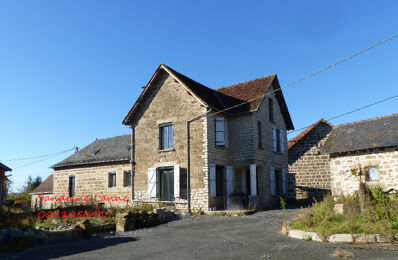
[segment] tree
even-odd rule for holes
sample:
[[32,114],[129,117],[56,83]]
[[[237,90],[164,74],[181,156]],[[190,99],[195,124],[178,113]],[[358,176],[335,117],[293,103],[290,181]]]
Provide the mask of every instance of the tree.
[[31,192],[42,183],[42,178],[39,176],[38,176],[34,179],[30,176],[29,176],[25,183],[21,192],[22,193],[29,193]]

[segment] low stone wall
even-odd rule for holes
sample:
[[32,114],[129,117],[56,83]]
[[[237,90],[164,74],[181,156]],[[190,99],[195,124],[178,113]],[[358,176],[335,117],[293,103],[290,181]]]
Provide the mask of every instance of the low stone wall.
[[156,209],[152,212],[145,212],[141,211],[139,212],[117,213],[116,216],[116,232],[123,232],[136,229],[141,228],[151,227],[177,219],[177,215],[171,211],[167,211],[161,207],[160,209]]
[[299,230],[293,229],[289,227],[287,229],[283,225],[281,232],[287,236],[293,238],[305,240],[309,240],[321,242],[342,243],[391,243],[392,239],[393,241],[398,239],[398,235],[394,235],[391,239],[391,235],[383,234],[335,234],[327,236],[322,236],[321,234],[314,232],[310,232]]

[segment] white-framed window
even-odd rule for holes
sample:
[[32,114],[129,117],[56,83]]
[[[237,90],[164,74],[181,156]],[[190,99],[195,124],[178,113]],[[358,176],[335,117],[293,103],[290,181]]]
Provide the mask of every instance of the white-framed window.
[[369,181],[378,181],[379,179],[379,172],[378,168],[374,167],[373,167],[369,169]]
[[215,120],[215,137],[216,135],[215,141],[215,145],[218,146],[222,146],[227,147],[228,145],[228,127],[227,120],[223,117],[216,117]]

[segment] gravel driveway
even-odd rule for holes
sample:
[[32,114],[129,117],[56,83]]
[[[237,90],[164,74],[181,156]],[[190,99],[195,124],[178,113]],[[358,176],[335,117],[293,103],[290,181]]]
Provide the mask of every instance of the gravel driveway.
[[[104,237],[56,245],[46,245],[26,250],[18,254],[0,255],[0,259],[49,259],[54,258],[77,259],[206,259],[337,259],[330,256],[337,248],[344,248],[354,254],[357,259],[398,259],[398,252],[392,251],[395,247],[376,245],[370,246],[366,245],[362,246],[342,245],[292,239],[279,234],[278,230],[283,222],[283,214],[281,210],[270,210],[243,217],[193,216],[149,229],[127,232],[118,237]],[[293,215],[298,210],[291,209],[287,211],[289,216]]]

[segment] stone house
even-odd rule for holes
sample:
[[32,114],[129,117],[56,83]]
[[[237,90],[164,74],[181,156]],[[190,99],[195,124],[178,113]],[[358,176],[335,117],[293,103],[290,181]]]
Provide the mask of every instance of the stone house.
[[10,172],[13,170],[0,162],[0,210],[1,208],[1,204],[6,200],[7,196],[7,182],[8,180],[6,175],[5,174],[6,172]]
[[333,195],[350,195],[359,189],[359,180],[351,174],[350,169],[360,166],[371,166],[369,179],[366,181],[370,184],[379,184],[388,189],[398,189],[398,114],[395,114],[387,116],[335,126],[321,149],[322,154],[330,155],[331,189]]
[[328,137],[333,128],[331,124],[324,119],[320,119],[288,142],[289,173],[288,184],[288,197],[292,199],[317,198],[322,197],[331,190],[330,183],[331,183],[330,174],[330,163],[328,154],[321,154],[320,149]]
[[48,196],[52,197],[53,195],[53,174],[52,174],[44,181],[30,193],[31,197],[31,208],[34,210],[46,209],[50,209],[54,208],[55,204],[54,202],[48,201],[43,201],[44,196]]
[[279,201],[279,195],[286,196],[286,176],[288,168],[287,143],[286,131],[294,128],[276,75],[265,77],[215,89],[211,89],[179,73],[161,63],[122,123],[131,127],[132,146],[133,201],[157,202],[157,199],[198,209],[207,209],[258,208],[270,207],[275,200]]
[[54,196],[65,194],[82,195],[99,194],[109,196],[129,196],[130,201],[117,204],[119,206],[138,202],[156,203],[160,201],[185,209],[220,210],[242,208],[260,208],[271,207],[273,203],[279,203],[279,196],[286,196],[288,162],[286,130],[293,130],[293,124],[276,75],[265,77],[215,89],[211,89],[179,73],[162,63],[157,69],[124,119],[123,124],[131,128],[131,135],[98,140],[58,164],[54,165]]
[[[115,198],[127,196],[131,198],[132,191],[131,182],[131,156],[130,135],[123,135],[115,137],[95,140],[95,141],[64,160],[52,166],[54,170],[53,185],[53,197],[58,198],[62,196],[84,197],[89,196],[90,203],[101,200],[94,198],[96,194],[100,199],[102,196]],[[121,201],[100,201],[99,204],[107,207],[118,206],[124,206],[132,203]],[[73,204],[69,201],[61,200],[63,201],[55,202],[56,206],[63,206]],[[75,202],[78,204],[85,204],[85,202]]]

